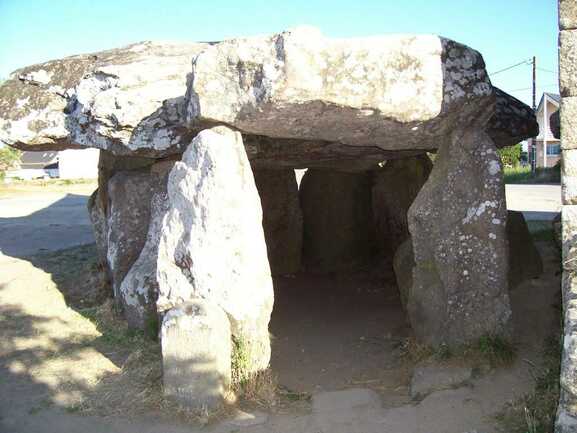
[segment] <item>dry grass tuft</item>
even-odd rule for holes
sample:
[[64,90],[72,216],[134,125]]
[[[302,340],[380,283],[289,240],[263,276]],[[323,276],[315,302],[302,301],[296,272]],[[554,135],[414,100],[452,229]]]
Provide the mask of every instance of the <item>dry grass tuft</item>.
[[269,368],[253,375],[246,380],[241,384],[237,385],[236,390],[239,395],[246,401],[258,404],[259,406],[266,407],[274,406],[277,401],[277,391],[278,385],[277,378]]

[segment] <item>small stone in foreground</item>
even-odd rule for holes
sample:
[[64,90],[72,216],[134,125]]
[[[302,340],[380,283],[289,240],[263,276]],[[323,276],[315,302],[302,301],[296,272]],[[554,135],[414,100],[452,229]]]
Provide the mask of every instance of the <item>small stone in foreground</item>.
[[215,304],[202,300],[197,300],[184,303],[167,311],[162,322],[161,335],[164,395],[191,409],[215,409],[221,404],[231,384],[231,343],[230,326],[226,313]]
[[458,387],[472,379],[472,369],[464,367],[419,366],[414,370],[411,380],[410,389],[410,396],[414,399],[424,398],[433,392]]

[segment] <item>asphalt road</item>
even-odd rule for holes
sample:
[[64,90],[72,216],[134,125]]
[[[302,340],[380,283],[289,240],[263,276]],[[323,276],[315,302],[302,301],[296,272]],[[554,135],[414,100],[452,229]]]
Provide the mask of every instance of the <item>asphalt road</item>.
[[523,212],[527,220],[551,220],[560,212],[561,206],[561,189],[560,185],[532,185],[516,184],[514,185],[506,185],[506,197],[509,210],[515,210]]
[[94,242],[94,238],[86,207],[88,196],[76,194],[68,194],[60,192],[43,192],[0,199],[0,254],[15,257],[24,257],[42,251],[58,250],[78,245]]

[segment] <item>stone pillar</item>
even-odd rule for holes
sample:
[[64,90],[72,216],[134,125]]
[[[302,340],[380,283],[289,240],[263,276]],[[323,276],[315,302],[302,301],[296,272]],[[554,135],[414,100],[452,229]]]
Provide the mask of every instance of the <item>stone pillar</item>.
[[107,185],[108,197],[107,239],[107,262],[111,274],[113,290],[116,298],[120,301],[119,289],[125,276],[139,256],[145,243],[149,225],[151,200],[156,184],[155,180],[148,172],[132,171],[119,171],[109,180]]
[[156,306],[156,302],[158,294],[158,279],[157,275],[158,247],[165,216],[168,210],[168,203],[166,187],[168,174],[174,165],[174,161],[165,161],[154,164],[150,169],[150,176],[153,184],[152,197],[149,202],[150,210],[150,220],[147,225],[148,229],[146,236],[146,241],[136,260],[122,281],[117,292],[118,301],[122,307],[125,317],[130,327],[141,329],[152,335],[158,333],[158,316]]
[[215,409],[221,404],[230,388],[231,380],[231,336],[229,322],[227,316],[221,308],[210,302],[201,300],[183,303],[165,313],[161,328],[163,375],[163,390],[165,395],[188,408],[199,409]]
[[272,275],[292,274],[299,271],[301,267],[303,228],[303,219],[299,200],[297,183],[294,170],[282,168],[274,169],[252,169],[259,194],[263,211],[263,227]]
[[377,244],[377,248],[388,257],[393,257],[397,249],[409,236],[407,216],[408,210],[430,174],[432,167],[432,163],[426,154],[412,157],[387,161],[382,169],[374,170],[374,183],[372,191],[372,204]]
[[511,315],[507,285],[507,270],[506,207],[501,165],[492,140],[482,129],[455,130],[450,138],[440,146],[431,175],[410,208],[408,217],[415,258],[412,287],[407,298],[408,317],[419,340],[435,346],[442,344],[455,345],[473,341],[486,334],[508,335]]
[[106,211],[101,198],[100,188],[97,188],[90,197],[87,203],[88,214],[91,222],[94,235],[99,263],[101,265],[108,271],[107,262],[107,252],[108,248],[107,243],[107,231],[108,233]]
[[327,272],[350,268],[366,262],[374,253],[374,226],[371,203],[372,174],[368,172],[353,173],[322,169],[309,169],[302,178],[300,189],[300,197],[303,214],[303,261],[308,270]]
[[562,98],[560,110],[560,121],[562,153],[562,230],[563,272],[562,286],[564,314],[564,339],[560,378],[561,392],[555,429],[555,433],[577,433],[577,268],[577,3],[573,0],[559,0],[559,69],[560,89]]
[[225,127],[216,127],[199,133],[185,151],[181,161],[176,162],[168,177],[167,188],[167,210],[158,228],[159,238],[156,262],[156,278],[158,286],[157,309],[162,314],[188,300],[203,299],[219,306],[227,315],[230,321],[232,338],[234,342],[233,356],[242,360],[241,371],[234,371],[235,377],[245,377],[267,368],[270,360],[270,344],[268,326],[273,304],[273,289],[262,223],[262,210],[253,175],[240,134]]

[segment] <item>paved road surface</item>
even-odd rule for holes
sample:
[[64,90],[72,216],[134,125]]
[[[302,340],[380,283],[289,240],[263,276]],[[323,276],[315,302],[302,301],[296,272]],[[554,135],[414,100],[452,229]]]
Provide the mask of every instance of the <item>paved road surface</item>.
[[56,250],[93,242],[94,239],[86,207],[88,196],[58,192],[47,192],[43,193],[26,194],[0,199],[0,253],[6,255],[14,257],[21,257],[45,250]]
[[526,219],[537,220],[552,220],[560,210],[561,206],[561,189],[560,185],[530,185],[516,184],[514,185],[506,185],[506,194],[508,209],[513,210],[523,211]]

